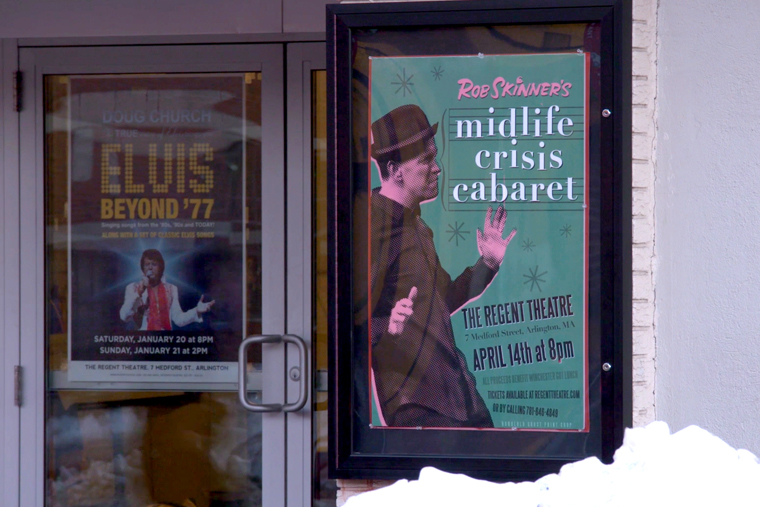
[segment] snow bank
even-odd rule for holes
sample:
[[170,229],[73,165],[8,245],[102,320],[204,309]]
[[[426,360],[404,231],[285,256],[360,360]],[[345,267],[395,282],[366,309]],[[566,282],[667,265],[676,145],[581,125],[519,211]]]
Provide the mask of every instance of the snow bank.
[[691,426],[671,435],[665,422],[654,422],[643,428],[626,429],[623,445],[615,452],[613,464],[605,465],[596,458],[590,458],[563,466],[558,474],[547,475],[534,482],[498,484],[440,471],[431,467],[422,469],[418,481],[401,480],[390,486],[350,498],[344,507],[470,507],[609,507],[760,506],[760,460],[748,450],[737,450],[698,426]]

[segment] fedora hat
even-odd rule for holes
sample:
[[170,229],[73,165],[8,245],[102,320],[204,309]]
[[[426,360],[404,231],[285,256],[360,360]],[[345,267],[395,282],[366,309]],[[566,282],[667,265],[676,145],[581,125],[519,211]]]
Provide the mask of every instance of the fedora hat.
[[427,140],[435,135],[437,131],[438,123],[431,126],[425,114],[418,105],[408,104],[397,108],[386,114],[372,124],[372,139],[371,154],[374,159],[387,159],[406,160],[414,157],[424,152]]

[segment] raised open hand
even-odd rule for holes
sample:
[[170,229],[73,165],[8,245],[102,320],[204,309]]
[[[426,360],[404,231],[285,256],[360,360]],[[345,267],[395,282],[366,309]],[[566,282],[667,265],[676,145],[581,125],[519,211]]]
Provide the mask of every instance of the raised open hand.
[[477,229],[477,240],[478,250],[484,261],[488,267],[494,270],[498,269],[503,260],[507,246],[518,230],[513,229],[507,238],[503,238],[503,232],[505,228],[507,216],[507,212],[501,205],[493,215],[492,207],[489,206],[486,215],[483,230]]
[[388,333],[392,335],[398,335],[402,333],[404,329],[406,321],[410,318],[413,313],[413,305],[418,291],[417,287],[412,287],[407,298],[400,299],[394,306],[392,310],[388,326]]
[[204,302],[204,296],[202,295],[196,307],[196,311],[199,315],[208,312],[211,308],[215,302],[214,300],[208,302]]

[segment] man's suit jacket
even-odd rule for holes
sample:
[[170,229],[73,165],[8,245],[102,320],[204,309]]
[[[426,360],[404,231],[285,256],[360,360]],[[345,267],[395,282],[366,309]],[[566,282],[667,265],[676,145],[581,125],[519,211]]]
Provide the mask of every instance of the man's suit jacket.
[[[379,405],[386,423],[393,427],[396,411],[409,404],[423,407],[458,422],[464,427],[491,427],[493,423],[463,354],[456,346],[451,323],[451,314],[482,293],[496,274],[480,259],[453,281],[440,264],[433,241],[433,233],[420,216],[420,208],[410,209],[381,195],[377,189],[371,194],[370,223],[370,278],[371,290],[370,323],[372,367]],[[412,287],[418,287],[412,314],[400,335],[390,335],[387,331],[391,311],[398,300],[408,297]]]

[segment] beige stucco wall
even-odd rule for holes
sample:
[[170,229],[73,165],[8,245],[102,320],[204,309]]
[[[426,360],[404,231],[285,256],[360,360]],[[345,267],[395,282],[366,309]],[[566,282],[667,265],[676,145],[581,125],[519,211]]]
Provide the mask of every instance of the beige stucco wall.
[[760,171],[760,107],[760,68],[757,64],[760,41],[760,2],[741,0],[658,0],[658,89],[656,219],[657,343],[656,400],[657,418],[667,422],[674,431],[695,423],[734,446],[760,455],[760,420],[757,413],[760,400],[760,336],[758,267],[760,238],[760,193],[756,182]]

